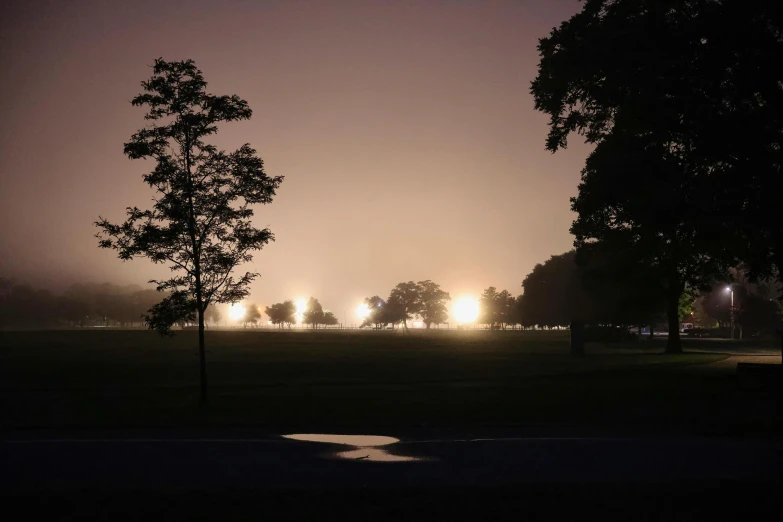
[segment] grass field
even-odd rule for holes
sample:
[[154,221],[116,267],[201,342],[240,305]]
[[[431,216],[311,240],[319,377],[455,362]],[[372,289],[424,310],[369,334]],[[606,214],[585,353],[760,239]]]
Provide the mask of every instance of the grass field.
[[[204,411],[197,408],[198,361],[195,332],[187,331],[167,340],[147,331],[0,332],[0,405],[2,428],[261,426],[270,430],[389,427],[401,431],[431,427],[465,431],[514,426],[574,426],[609,431],[683,431],[703,433],[767,433],[779,431],[773,395],[765,390],[741,386],[733,372],[710,371],[710,364],[728,357],[719,353],[688,353],[678,356],[662,355],[663,341],[634,343],[626,345],[588,345],[588,355],[579,359],[568,355],[568,333],[460,331],[401,334],[389,332],[339,331],[308,332],[224,331],[207,332],[210,404]],[[698,347],[714,346],[718,352],[725,343],[700,341]]]

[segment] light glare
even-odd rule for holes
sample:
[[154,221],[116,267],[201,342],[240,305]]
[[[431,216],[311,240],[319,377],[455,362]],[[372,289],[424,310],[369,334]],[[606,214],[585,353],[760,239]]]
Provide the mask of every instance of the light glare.
[[369,306],[365,303],[361,303],[357,308],[356,310],[356,314],[361,320],[365,320],[369,315],[370,314],[370,310]]
[[307,301],[303,298],[299,298],[295,300],[295,306],[296,310],[295,317],[296,323],[301,325],[303,322],[303,315],[307,308]]
[[463,297],[456,301],[453,308],[453,315],[455,320],[460,324],[466,324],[474,322],[478,318],[479,312],[479,305],[476,299],[469,297]]
[[245,306],[240,303],[233,303],[229,310],[229,316],[231,320],[238,321],[242,319],[245,316],[246,310]]

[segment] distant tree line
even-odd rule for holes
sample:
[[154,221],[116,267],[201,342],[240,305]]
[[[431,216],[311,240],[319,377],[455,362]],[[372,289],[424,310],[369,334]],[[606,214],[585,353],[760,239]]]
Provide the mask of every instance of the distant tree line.
[[[0,277],[0,328],[66,328],[91,327],[146,327],[144,315],[161,300],[161,294],[154,289],[145,289],[138,285],[118,285],[110,283],[76,283],[69,286],[59,295],[47,289],[37,289],[26,283],[17,283],[10,279]],[[212,325],[217,325],[222,317],[218,309],[209,306],[206,315],[207,322]],[[179,319],[176,324],[181,327],[195,324],[195,317]]]
[[137,285],[120,286],[109,283],[96,284],[92,283],[71,284],[62,294],[58,295],[46,289],[37,289],[27,284],[17,283],[5,278],[0,278],[0,320],[3,327],[28,328],[56,327],[105,326],[143,326],[142,315],[160,300],[160,294],[153,289],[144,289]]
[[[305,308],[302,312],[301,323],[309,326],[314,329],[321,327],[335,326],[339,324],[338,318],[330,311],[324,309],[318,299],[310,297],[306,304]],[[290,328],[293,325],[297,323],[297,312],[295,303],[291,300],[287,300],[280,303],[274,304],[265,308],[264,312],[268,316],[271,323],[281,328],[286,327]]]
[[[576,316],[588,326],[613,328],[626,331],[647,326],[652,330],[666,321],[666,303],[647,270],[632,264],[621,266],[616,259],[602,264],[594,256],[589,263],[579,263],[576,251],[569,251],[536,265],[522,282],[523,293],[517,296],[493,286],[486,288],[478,299],[479,313],[475,323],[495,331],[513,328],[566,328]],[[160,300],[160,292],[135,285],[81,283],[69,285],[61,294],[0,278],[0,327],[9,328],[145,327],[144,317]],[[722,329],[720,335],[727,335],[733,312],[735,328],[746,337],[773,334],[782,309],[777,298],[782,285],[774,278],[751,281],[745,268],[732,268],[730,279],[707,290],[682,292],[678,307],[678,321],[703,329]],[[448,309],[450,295],[432,280],[401,282],[392,289],[386,299],[376,295],[364,299],[365,316],[360,326],[380,329],[390,325],[407,329],[411,321],[420,321],[427,329],[451,322]],[[233,319],[246,326],[260,326],[264,313],[272,324],[280,328],[290,328],[299,322],[314,329],[339,325],[339,321],[332,311],[325,310],[317,298],[310,297],[303,310],[298,311],[293,299],[263,307],[254,303],[246,304],[244,316]],[[219,324],[223,317],[218,308],[209,305],[205,313],[205,322],[213,327]],[[175,322],[180,328],[196,325],[196,317],[194,313]],[[734,291],[734,306],[732,310],[729,288]]]
[[[591,326],[608,326],[624,329],[647,326],[653,328],[659,324],[668,322],[665,296],[653,279],[654,275],[643,267],[632,263],[622,264],[616,259],[603,262],[594,255],[589,262],[578,263],[575,250],[559,255],[553,256],[543,264],[538,264],[522,283],[524,292],[517,300],[517,318],[523,327],[567,327],[575,317]],[[677,310],[678,323],[691,323],[700,328],[727,328],[734,313],[735,327],[750,336],[773,334],[782,312],[778,298],[781,286],[777,279],[767,278],[751,283],[744,267],[731,269],[728,281],[717,283],[702,291],[687,288],[680,294]],[[734,291],[734,309],[731,308],[730,290]],[[484,295],[491,294],[494,289],[490,287]]]
[[446,303],[451,299],[449,293],[442,290],[438,284],[430,280],[424,280],[416,283],[412,281],[402,282],[394,287],[386,300],[377,295],[365,298],[363,303],[366,308],[366,313],[361,326],[373,326],[380,329],[386,325],[399,325],[408,330],[408,322],[417,318],[421,320],[427,329],[447,322],[449,317]]

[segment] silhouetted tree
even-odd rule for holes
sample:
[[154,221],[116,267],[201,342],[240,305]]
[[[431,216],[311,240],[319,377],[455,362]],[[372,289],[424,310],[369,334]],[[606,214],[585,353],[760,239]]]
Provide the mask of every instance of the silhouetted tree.
[[479,309],[480,311],[479,322],[488,325],[490,329],[494,329],[495,324],[499,322],[498,318],[499,314],[497,299],[498,295],[496,288],[493,286],[489,286],[483,293],[479,300]]
[[381,325],[386,325],[390,323],[394,326],[397,325],[401,325],[405,328],[404,322],[408,319],[412,318],[407,312],[407,308],[400,295],[390,296],[379,310],[377,319],[379,320]]
[[448,320],[448,313],[446,304],[450,299],[449,293],[441,290],[440,285],[430,280],[424,280],[417,283],[418,294],[417,298],[417,302],[415,306],[427,329],[430,329],[432,324],[438,325],[444,323]]
[[324,311],[321,304],[317,299],[310,297],[303,315],[302,323],[310,325],[315,329],[317,329],[319,325],[324,324]]
[[[726,279],[726,268],[741,258],[752,259],[757,272],[769,271],[783,260],[783,241],[774,211],[783,188],[780,168],[783,152],[780,138],[783,132],[783,68],[776,66],[783,49],[781,10],[774,3],[755,1],[695,2],[691,0],[587,0],[582,11],[541,40],[539,74],[531,86],[537,108],[551,116],[547,148],[553,152],[566,146],[569,133],[578,132],[596,146],[585,166],[579,191],[571,206],[578,216],[572,228],[578,250],[596,240],[625,245],[640,266],[649,267],[664,294],[669,327],[668,352],[679,353],[678,304],[683,291],[705,290],[716,280]],[[732,27],[743,27],[743,38],[725,38]]]
[[325,326],[333,326],[339,324],[337,317],[335,316],[333,312],[327,310],[323,312],[322,323]]
[[523,319],[524,315],[523,306],[523,295],[518,295],[515,299],[514,305],[511,311],[513,315],[513,324],[518,324],[521,326],[525,326]]
[[377,330],[385,324],[393,321],[388,321],[388,314],[386,308],[386,302],[381,297],[376,295],[364,299],[364,304],[367,306],[368,312],[362,323],[361,327],[373,325]]
[[243,320],[244,323],[250,323],[254,326],[258,326],[259,321],[261,320],[262,316],[261,310],[257,304],[252,303],[246,307],[245,317],[244,315]]
[[[538,264],[523,282],[524,293],[518,300],[518,311],[521,324],[528,327],[537,325],[542,327],[567,326],[574,320],[584,325],[595,325],[622,327],[637,326],[656,323],[665,312],[665,302],[657,282],[651,279],[651,274],[642,267],[625,263],[619,251],[616,257],[592,255],[588,262],[577,263],[578,254],[572,251],[552,258],[543,264]],[[693,298],[688,292],[684,292],[678,305],[678,326],[680,314],[693,303]],[[515,313],[512,306],[509,313]]]
[[577,272],[574,251],[554,256],[543,264],[537,264],[531,273],[527,275],[522,284],[524,290],[521,299],[521,305],[522,313],[521,324],[528,327],[534,326],[545,327],[563,327],[569,325],[574,316],[582,313],[581,305],[585,300]]
[[479,300],[480,318],[480,322],[488,325],[490,329],[501,328],[505,329],[506,325],[512,325],[518,323],[517,304],[516,299],[506,289],[498,293],[495,287],[489,286],[483,293]]
[[265,313],[269,318],[272,323],[280,327],[284,324],[290,326],[296,322],[296,308],[295,303],[291,300],[287,300],[281,303],[277,303],[265,308]]
[[589,297],[591,313],[581,318],[594,323],[639,327],[657,323],[665,319],[666,297],[656,273],[643,265],[639,264],[632,253],[623,245],[606,242],[599,242],[583,246],[577,255],[578,275]]
[[505,289],[498,294],[497,303],[499,313],[498,318],[504,330],[507,326],[511,326],[518,324],[517,303],[516,298]]
[[400,283],[393,288],[387,301],[388,306],[387,311],[389,322],[396,323],[401,322],[407,331],[407,321],[410,320],[421,312],[420,286],[412,281]]
[[171,334],[171,327],[177,320],[196,315],[199,327],[201,405],[207,402],[206,352],[204,334],[204,313],[208,304],[238,302],[248,294],[248,286],[259,274],[248,272],[236,279],[231,274],[235,267],[252,259],[252,253],[273,239],[272,231],[253,227],[251,205],[270,203],[283,177],[268,177],[255,150],[246,144],[234,152],[226,153],[205,142],[205,138],[217,132],[219,123],[248,119],[252,114],[248,104],[237,96],[215,96],[206,91],[206,81],[192,60],[173,62],[156,59],[153,68],[153,78],[141,83],[145,92],[132,99],[132,105],[149,107],[145,118],[149,123],[125,144],[124,153],[131,159],[153,159],[156,167],[142,179],[157,192],[152,209],[128,208],[125,223],[114,224],[102,217],[96,222],[100,247],[115,249],[124,261],[139,256],[147,257],[156,263],[168,264],[176,275],[167,280],[156,281],[158,290],[171,293],[151,309],[146,317],[147,325],[165,335]]

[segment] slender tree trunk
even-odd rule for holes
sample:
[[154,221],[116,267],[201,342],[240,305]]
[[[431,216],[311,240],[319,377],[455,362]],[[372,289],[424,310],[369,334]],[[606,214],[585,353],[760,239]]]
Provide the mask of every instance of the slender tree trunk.
[[672,295],[668,296],[667,308],[668,332],[667,344],[666,345],[665,352],[671,354],[678,354],[682,353],[682,349],[679,328],[679,304],[680,292],[672,292]]
[[204,407],[208,404],[207,384],[205,338],[204,333],[204,313],[206,308],[204,304],[200,260],[200,249],[196,237],[196,219],[193,198],[193,182],[191,168],[191,143],[187,129],[185,133],[186,138],[184,150],[188,188],[188,204],[189,216],[188,223],[193,259],[196,296],[196,303],[198,314],[199,336],[200,382],[200,406]]
[[208,402],[207,385],[206,362],[205,337],[205,326],[203,312],[199,309],[198,319],[199,325],[199,330],[198,334],[199,338],[200,377],[200,406],[202,407],[206,406]]

